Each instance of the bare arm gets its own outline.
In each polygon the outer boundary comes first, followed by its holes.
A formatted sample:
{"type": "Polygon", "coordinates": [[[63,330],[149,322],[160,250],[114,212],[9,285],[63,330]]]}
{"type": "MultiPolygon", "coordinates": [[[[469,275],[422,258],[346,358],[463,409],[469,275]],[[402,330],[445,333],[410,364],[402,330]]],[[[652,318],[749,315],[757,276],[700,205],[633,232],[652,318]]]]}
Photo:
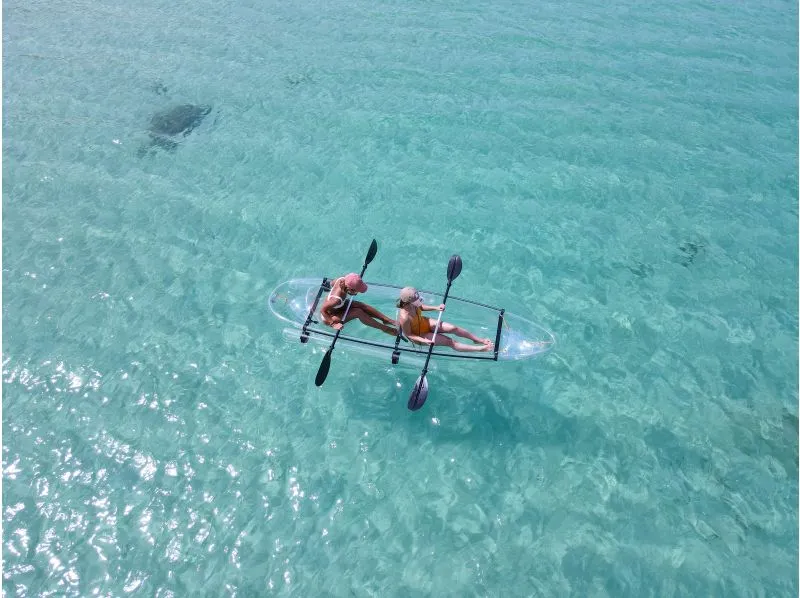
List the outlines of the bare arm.
{"type": "Polygon", "coordinates": [[[338,301],[332,297],[328,297],[323,303],[320,309],[320,314],[324,322],[330,325],[336,323],[341,322],[341,318],[333,314],[329,311],[334,308],[338,305],[338,301]]]}
{"type": "Polygon", "coordinates": [[[445,304],[441,304],[434,306],[428,305],[424,305],[424,304],[419,307],[423,311],[444,311],[445,309],[445,304]]]}
{"type": "Polygon", "coordinates": [[[320,308],[320,316],[324,323],[337,329],[341,327],[342,319],[331,311],[339,308],[344,300],[343,296],[345,295],[344,290],[340,284],[343,278],[337,278],[332,281],[331,286],[331,292],[323,302],[320,308]]]}

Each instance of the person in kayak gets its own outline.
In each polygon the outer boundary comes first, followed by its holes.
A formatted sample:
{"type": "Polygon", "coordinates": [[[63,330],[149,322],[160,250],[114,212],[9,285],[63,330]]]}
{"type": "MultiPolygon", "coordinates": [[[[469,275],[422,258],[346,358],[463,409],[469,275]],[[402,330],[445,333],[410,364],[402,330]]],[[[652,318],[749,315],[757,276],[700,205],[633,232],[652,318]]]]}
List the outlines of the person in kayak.
{"type": "Polygon", "coordinates": [[[434,341],[433,334],[436,327],[436,319],[427,317],[422,314],[423,311],[444,311],[446,305],[442,304],[435,306],[424,305],[417,290],[412,287],[406,287],[401,290],[397,305],[399,309],[398,322],[407,338],[415,344],[426,345],[434,344],[447,346],[457,351],[470,352],[480,352],[493,350],[494,344],[490,339],[480,338],[465,329],[444,321],[440,321],[438,331],[434,341]],[[462,343],[454,340],[442,333],[450,333],[473,341],[473,345],[462,343]]]}
{"type": "Polygon", "coordinates": [[[360,301],[353,300],[347,312],[348,296],[353,296],[367,291],[368,286],[357,273],[351,273],[332,281],[330,293],[320,308],[320,318],[323,323],[337,330],[341,329],[346,322],[357,319],[367,326],[375,328],[391,335],[396,335],[397,323],[393,320],[373,307],[360,301]]]}

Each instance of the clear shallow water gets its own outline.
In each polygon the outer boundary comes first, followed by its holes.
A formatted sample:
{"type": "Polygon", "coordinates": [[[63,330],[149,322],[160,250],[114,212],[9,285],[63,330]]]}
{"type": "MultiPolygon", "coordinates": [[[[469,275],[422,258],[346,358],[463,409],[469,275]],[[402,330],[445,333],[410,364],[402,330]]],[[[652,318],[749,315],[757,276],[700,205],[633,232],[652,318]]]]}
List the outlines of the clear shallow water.
{"type": "Polygon", "coordinates": [[[797,595],[797,9],[793,3],[656,5],[546,4],[450,5],[175,3],[8,3],[3,4],[3,584],[9,595],[117,595],[546,596],[797,595]],[[409,414],[404,402],[417,374],[337,352],[325,387],[312,384],[322,353],[285,343],[264,302],[269,291],[283,279],[358,270],[373,236],[381,247],[365,278],[443,289],[447,258],[458,251],[465,266],[452,292],[504,305],[553,329],[560,341],[556,351],[536,362],[437,368],[424,412],[409,414]],[[153,113],[186,102],[213,105],[213,111],[176,151],[139,157],[153,113]]]}

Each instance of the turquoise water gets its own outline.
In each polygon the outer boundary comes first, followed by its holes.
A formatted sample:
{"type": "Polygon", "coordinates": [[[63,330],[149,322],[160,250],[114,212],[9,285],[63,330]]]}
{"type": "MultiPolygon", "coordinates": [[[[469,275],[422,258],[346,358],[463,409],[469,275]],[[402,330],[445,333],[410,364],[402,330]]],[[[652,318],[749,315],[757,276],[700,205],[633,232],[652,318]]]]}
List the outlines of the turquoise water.
{"type": "Polygon", "coordinates": [[[348,3],[138,2],[3,2],[3,589],[10,596],[754,596],[796,596],[798,592],[798,117],[798,5],[789,2],[561,3],[348,3]],[[285,342],[265,303],[269,290],[286,279],[359,270],[372,237],[380,247],[364,278],[443,290],[448,257],[459,252],[465,265],[451,292],[506,307],[555,331],[557,349],[534,362],[441,365],[429,376],[430,396],[422,412],[410,413],[404,405],[418,372],[336,350],[325,386],[313,385],[322,350],[285,342]],[[212,105],[212,111],[174,152],[149,147],[148,126],[154,113],[182,103],[212,105]]]}

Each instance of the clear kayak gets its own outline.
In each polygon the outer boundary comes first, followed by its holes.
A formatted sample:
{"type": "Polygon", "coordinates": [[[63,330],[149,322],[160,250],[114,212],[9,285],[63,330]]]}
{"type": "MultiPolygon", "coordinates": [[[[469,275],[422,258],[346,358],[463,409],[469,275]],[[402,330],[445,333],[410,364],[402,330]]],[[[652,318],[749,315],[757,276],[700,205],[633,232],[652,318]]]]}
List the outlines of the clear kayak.
{"type": "MultiPolygon", "coordinates": [[[[431,356],[447,358],[498,361],[530,359],[549,351],[555,346],[555,337],[549,330],[526,319],[509,313],[503,309],[448,295],[443,319],[469,330],[478,337],[487,337],[495,340],[495,350],[486,352],[474,353],[458,352],[443,346],[436,346],[431,356]]],[[[319,308],[330,290],[330,279],[320,277],[289,280],[276,287],[269,296],[269,307],[274,316],[290,326],[284,329],[284,337],[296,340],[310,340],[329,343],[337,332],[319,321],[319,308]]],[[[428,347],[415,345],[404,338],[396,338],[352,320],[346,324],[338,338],[337,347],[345,345],[358,352],[382,358],[393,363],[420,364],[428,354],[428,347]]],[[[396,302],[402,287],[367,281],[369,290],[355,299],[368,303],[391,318],[396,318],[397,312],[396,302]]],[[[423,303],[437,306],[443,299],[443,293],[419,290],[423,303]]]]}

